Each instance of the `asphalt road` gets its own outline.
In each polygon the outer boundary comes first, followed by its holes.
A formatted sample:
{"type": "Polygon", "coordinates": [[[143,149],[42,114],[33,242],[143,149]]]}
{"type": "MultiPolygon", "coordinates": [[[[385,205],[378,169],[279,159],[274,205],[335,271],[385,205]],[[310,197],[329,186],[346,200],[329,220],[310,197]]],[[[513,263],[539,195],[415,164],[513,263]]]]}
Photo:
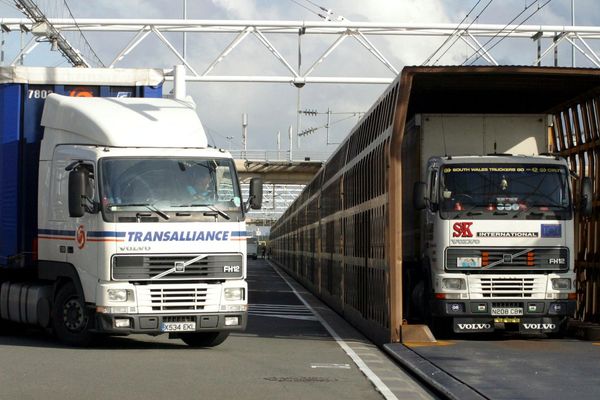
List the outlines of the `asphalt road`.
{"type": "Polygon", "coordinates": [[[230,336],[223,345],[210,349],[191,349],[179,340],[169,340],[166,335],[155,337],[140,335],[104,339],[91,349],[78,349],[64,347],[40,331],[30,330],[19,333],[0,334],[0,399],[129,399],[279,399],[382,399],[384,394],[391,399],[428,399],[433,397],[399,368],[385,355],[325,306],[297,285],[290,286],[275,269],[263,260],[249,261],[250,315],[247,331],[230,336]],[[305,302],[299,299],[295,292],[300,292],[305,302]]]}

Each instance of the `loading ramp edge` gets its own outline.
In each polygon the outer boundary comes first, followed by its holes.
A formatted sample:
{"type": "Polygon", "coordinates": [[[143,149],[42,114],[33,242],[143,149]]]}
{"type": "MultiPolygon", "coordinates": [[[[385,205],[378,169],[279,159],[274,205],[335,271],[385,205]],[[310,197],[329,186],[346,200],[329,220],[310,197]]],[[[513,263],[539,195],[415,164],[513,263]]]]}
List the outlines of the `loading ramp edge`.
{"type": "Polygon", "coordinates": [[[399,343],[389,343],[382,346],[388,355],[389,355],[403,367],[412,373],[437,392],[448,399],[455,400],[480,400],[488,398],[477,391],[436,366],[432,363],[404,345],[399,343]]]}

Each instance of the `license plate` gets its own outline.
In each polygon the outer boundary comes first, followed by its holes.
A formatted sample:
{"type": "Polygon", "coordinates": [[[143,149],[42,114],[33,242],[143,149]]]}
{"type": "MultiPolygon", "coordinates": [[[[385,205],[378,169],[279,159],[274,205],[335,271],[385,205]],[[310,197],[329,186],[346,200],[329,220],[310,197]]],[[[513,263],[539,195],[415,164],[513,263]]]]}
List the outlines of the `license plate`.
{"type": "Polygon", "coordinates": [[[161,332],[177,332],[196,331],[196,322],[167,322],[161,324],[161,332]]]}
{"type": "Polygon", "coordinates": [[[512,308],[510,307],[492,307],[491,310],[491,315],[494,316],[519,316],[523,315],[523,308],[519,307],[512,308]]]}

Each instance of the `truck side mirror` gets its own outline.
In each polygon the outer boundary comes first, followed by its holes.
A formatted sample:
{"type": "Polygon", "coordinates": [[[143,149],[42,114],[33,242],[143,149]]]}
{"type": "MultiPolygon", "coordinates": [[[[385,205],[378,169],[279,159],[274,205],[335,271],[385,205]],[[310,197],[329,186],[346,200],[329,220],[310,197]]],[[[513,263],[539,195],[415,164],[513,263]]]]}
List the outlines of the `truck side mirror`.
{"type": "Polygon", "coordinates": [[[68,198],[69,216],[75,218],[82,217],[85,213],[85,203],[86,187],[88,179],[87,171],[80,169],[74,169],[69,173],[68,192],[68,198]]]}
{"type": "Polygon", "coordinates": [[[262,207],[263,187],[263,183],[261,178],[256,177],[251,179],[249,187],[249,204],[251,209],[259,209],[262,207]]]}
{"type": "Polygon", "coordinates": [[[426,198],[426,184],[423,182],[415,182],[413,189],[413,204],[414,208],[418,210],[422,210],[427,207],[426,198]]]}
{"type": "Polygon", "coordinates": [[[590,177],[583,177],[581,187],[580,208],[582,215],[587,216],[592,215],[593,199],[592,186],[592,181],[590,177]]]}

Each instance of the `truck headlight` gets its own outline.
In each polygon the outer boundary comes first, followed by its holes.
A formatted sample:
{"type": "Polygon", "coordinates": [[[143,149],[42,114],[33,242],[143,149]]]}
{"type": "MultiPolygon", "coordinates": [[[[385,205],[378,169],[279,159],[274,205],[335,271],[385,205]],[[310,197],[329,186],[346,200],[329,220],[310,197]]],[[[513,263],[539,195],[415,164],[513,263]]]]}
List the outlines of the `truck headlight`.
{"type": "Polygon", "coordinates": [[[571,282],[570,278],[553,278],[552,280],[551,278],[552,288],[554,290],[567,290],[571,289],[571,282]]]}
{"type": "Polygon", "coordinates": [[[127,298],[133,297],[131,292],[131,297],[129,294],[130,290],[124,289],[108,289],[107,292],[109,301],[118,302],[125,302],[129,299],[127,298]]]}
{"type": "Polygon", "coordinates": [[[442,287],[443,289],[452,290],[464,290],[466,286],[463,278],[442,278],[442,287]]]}
{"type": "Polygon", "coordinates": [[[244,298],[244,288],[225,288],[224,291],[224,297],[226,301],[236,301],[243,300],[244,298]]]}

